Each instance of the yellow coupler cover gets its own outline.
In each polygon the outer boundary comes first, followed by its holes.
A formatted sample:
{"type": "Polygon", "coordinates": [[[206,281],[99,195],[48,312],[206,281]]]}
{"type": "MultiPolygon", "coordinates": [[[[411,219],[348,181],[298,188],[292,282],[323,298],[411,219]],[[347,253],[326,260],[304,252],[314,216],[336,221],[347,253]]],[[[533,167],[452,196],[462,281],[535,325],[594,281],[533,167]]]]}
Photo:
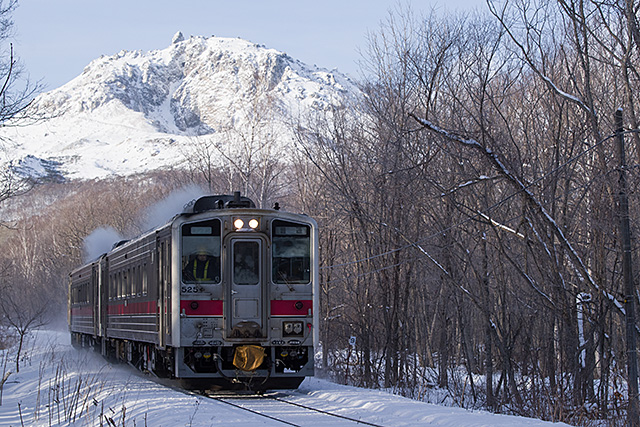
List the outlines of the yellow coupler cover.
{"type": "Polygon", "coordinates": [[[245,345],[236,348],[233,361],[233,365],[239,369],[245,371],[255,371],[263,363],[265,356],[265,350],[263,347],[252,345],[245,345]]]}

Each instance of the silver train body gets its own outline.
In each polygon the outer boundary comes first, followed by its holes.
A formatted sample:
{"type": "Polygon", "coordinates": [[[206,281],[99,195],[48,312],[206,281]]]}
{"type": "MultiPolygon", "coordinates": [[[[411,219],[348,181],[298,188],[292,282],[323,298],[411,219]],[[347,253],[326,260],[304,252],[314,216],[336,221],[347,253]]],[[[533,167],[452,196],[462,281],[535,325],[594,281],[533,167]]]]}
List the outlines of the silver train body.
{"type": "Polygon", "coordinates": [[[295,388],[307,376],[313,375],[314,344],[317,340],[318,290],[318,234],[316,222],[307,216],[274,210],[256,209],[250,200],[237,194],[233,196],[205,196],[193,202],[167,224],[130,241],[120,242],[109,252],[75,270],[70,274],[68,319],[72,342],[77,347],[93,347],[109,359],[122,361],[161,376],[181,379],[194,388],[295,388]]]}

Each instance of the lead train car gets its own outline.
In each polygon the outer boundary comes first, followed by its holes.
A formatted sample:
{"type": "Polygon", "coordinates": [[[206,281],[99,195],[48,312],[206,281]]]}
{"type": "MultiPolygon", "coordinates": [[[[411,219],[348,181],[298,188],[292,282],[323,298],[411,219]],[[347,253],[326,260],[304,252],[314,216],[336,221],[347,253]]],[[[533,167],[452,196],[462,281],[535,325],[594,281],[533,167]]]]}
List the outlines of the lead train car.
{"type": "Polygon", "coordinates": [[[116,244],[112,250],[71,273],[69,292],[69,327],[73,345],[93,347],[108,358],[127,362],[157,375],[181,379],[197,388],[296,388],[306,376],[313,376],[313,348],[317,341],[318,251],[317,224],[307,216],[272,210],[256,209],[252,201],[236,193],[232,196],[205,196],[193,202],[167,224],[132,240],[116,244]]]}

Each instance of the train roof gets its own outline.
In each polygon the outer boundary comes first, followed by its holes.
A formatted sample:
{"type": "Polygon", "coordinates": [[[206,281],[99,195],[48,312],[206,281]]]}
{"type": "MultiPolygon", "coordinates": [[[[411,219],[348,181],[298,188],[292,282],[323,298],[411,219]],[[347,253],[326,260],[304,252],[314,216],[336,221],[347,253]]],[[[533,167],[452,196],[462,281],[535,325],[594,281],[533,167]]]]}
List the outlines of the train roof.
{"type": "MultiPolygon", "coordinates": [[[[182,212],[175,215],[170,221],[163,225],[147,231],[129,240],[122,240],[115,242],[112,248],[108,251],[72,270],[72,274],[92,264],[99,262],[103,257],[116,251],[121,247],[130,245],[163,228],[169,226],[175,222],[179,217],[187,217],[197,214],[215,210],[236,209],[256,209],[256,205],[250,198],[240,195],[240,192],[234,192],[234,195],[207,195],[191,201],[185,205],[182,212]]],[[[278,211],[280,208],[277,202],[272,210],[278,211]]],[[[282,212],[286,216],[291,215],[291,213],[282,212]]]]}
{"type": "Polygon", "coordinates": [[[239,192],[235,192],[234,195],[213,195],[201,197],[190,202],[184,207],[183,214],[192,214],[221,209],[246,208],[256,208],[255,203],[247,197],[241,196],[239,192]]]}

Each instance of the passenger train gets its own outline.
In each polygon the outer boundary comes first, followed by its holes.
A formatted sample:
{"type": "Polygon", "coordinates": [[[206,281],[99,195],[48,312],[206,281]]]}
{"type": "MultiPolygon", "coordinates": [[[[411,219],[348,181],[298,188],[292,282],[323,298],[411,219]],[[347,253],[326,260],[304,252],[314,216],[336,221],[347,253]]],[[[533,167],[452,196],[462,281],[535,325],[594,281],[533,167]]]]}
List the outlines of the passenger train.
{"type": "Polygon", "coordinates": [[[117,242],[111,251],[71,272],[69,286],[68,320],[72,343],[78,347],[93,347],[108,359],[122,361],[159,376],[181,379],[193,388],[249,388],[253,390],[297,387],[304,378],[314,374],[314,344],[317,340],[318,292],[318,232],[316,222],[308,216],[281,211],[277,205],[272,209],[257,209],[252,201],[236,192],[232,195],[205,196],[191,202],[167,224],[128,241],[117,242]]]}

